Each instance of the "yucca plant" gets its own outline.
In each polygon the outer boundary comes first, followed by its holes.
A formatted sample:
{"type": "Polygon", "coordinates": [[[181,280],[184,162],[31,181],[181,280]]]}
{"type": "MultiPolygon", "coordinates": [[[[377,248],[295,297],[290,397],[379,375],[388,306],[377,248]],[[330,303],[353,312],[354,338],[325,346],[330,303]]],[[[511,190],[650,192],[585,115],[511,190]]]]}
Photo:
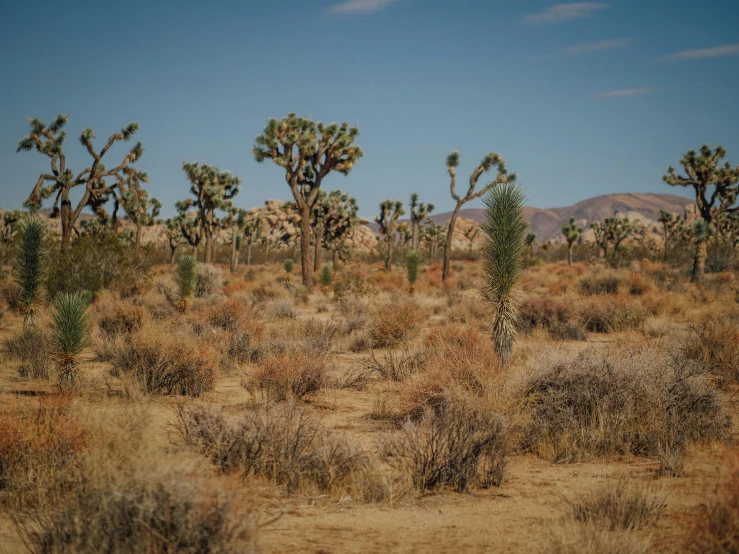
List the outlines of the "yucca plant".
{"type": "Polygon", "coordinates": [[[486,236],[484,251],[484,269],[486,280],[486,296],[493,308],[493,323],[492,336],[497,353],[504,364],[510,359],[515,335],[518,316],[516,293],[517,285],[523,273],[527,226],[522,209],[525,198],[521,186],[513,183],[493,187],[483,201],[486,209],[484,222],[482,228],[486,236]]]}
{"type": "Polygon", "coordinates": [[[699,283],[703,281],[703,277],[705,272],[705,264],[707,256],[707,243],[714,234],[714,228],[711,224],[704,220],[699,220],[695,222],[690,230],[690,233],[696,245],[696,253],[692,273],[691,281],[695,283],[699,283]]]}
{"type": "Polygon", "coordinates": [[[323,264],[320,276],[320,280],[322,287],[327,288],[331,286],[333,279],[333,272],[331,268],[328,264],[323,264]]]}
{"type": "Polygon", "coordinates": [[[54,358],[57,364],[58,384],[61,389],[68,390],[75,387],[78,376],[77,358],[87,344],[88,336],[88,323],[89,319],[87,311],[91,300],[90,294],[86,292],[62,293],[55,298],[52,316],[55,330],[54,334],[55,350],[54,358]]]}
{"type": "Polygon", "coordinates": [[[21,287],[20,300],[20,305],[23,316],[23,322],[24,328],[34,328],[41,298],[46,267],[47,252],[44,246],[44,242],[46,235],[46,228],[41,220],[33,218],[22,221],[20,225],[20,240],[17,247],[17,255],[18,265],[17,282],[21,287]]]}
{"type": "Polygon", "coordinates": [[[294,268],[294,261],[291,257],[284,260],[283,264],[286,274],[285,283],[288,288],[290,286],[291,276],[293,272],[294,268]]]}
{"type": "Polygon", "coordinates": [[[409,284],[409,290],[410,294],[413,294],[415,284],[418,278],[422,257],[421,253],[416,250],[410,250],[406,256],[406,264],[407,276],[409,284]]]}
{"type": "Polygon", "coordinates": [[[177,307],[183,312],[187,311],[196,288],[197,280],[197,267],[198,263],[192,255],[184,255],[179,257],[175,274],[175,281],[177,285],[179,298],[177,307]]]}

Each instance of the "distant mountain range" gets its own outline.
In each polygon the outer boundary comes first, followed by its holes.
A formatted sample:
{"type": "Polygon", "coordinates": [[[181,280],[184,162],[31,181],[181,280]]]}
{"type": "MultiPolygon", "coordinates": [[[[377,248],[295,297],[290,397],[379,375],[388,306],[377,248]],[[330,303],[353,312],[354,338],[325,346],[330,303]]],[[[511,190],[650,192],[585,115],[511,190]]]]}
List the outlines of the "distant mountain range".
{"type": "MultiPolygon", "coordinates": [[[[532,233],[537,234],[537,241],[541,242],[557,238],[561,235],[561,227],[572,217],[585,226],[614,214],[638,214],[647,220],[658,221],[660,209],[673,213],[683,213],[686,207],[694,203],[691,199],[670,194],[632,193],[619,193],[599,196],[581,201],[572,206],[546,209],[524,206],[524,212],[532,233]]],[[[459,216],[481,223],[484,216],[484,209],[480,208],[461,209],[459,216]]],[[[451,216],[451,211],[430,216],[433,220],[440,224],[445,224],[451,216]]]]}

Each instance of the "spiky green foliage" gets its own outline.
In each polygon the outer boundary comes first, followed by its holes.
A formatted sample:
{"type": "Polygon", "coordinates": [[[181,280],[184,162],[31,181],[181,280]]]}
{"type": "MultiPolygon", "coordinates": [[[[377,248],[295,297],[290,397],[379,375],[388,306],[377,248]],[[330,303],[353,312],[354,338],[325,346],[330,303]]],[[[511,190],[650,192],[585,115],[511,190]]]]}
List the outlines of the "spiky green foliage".
{"type": "Polygon", "coordinates": [[[270,158],[276,165],[285,169],[285,179],[292,193],[301,217],[301,256],[303,284],[310,289],[312,278],[310,262],[311,225],[311,213],[317,200],[324,178],[332,172],[336,172],[348,175],[363,154],[362,149],[354,143],[359,134],[357,126],[351,127],[345,122],[340,125],[333,123],[327,125],[290,113],[282,120],[270,119],[264,129],[262,134],[256,137],[252,152],[258,163],[270,158]]]}
{"type": "Polygon", "coordinates": [[[320,277],[321,286],[325,289],[329,288],[332,284],[333,280],[333,272],[331,268],[327,263],[322,266],[320,277]]]}
{"type": "Polygon", "coordinates": [[[390,270],[392,262],[393,244],[394,240],[393,237],[399,217],[405,214],[402,201],[391,200],[390,199],[380,202],[380,215],[375,217],[375,222],[378,224],[380,233],[384,236],[387,243],[387,254],[385,264],[386,271],[390,270]]]}
{"type": "Polygon", "coordinates": [[[571,217],[568,223],[567,223],[562,227],[562,231],[568,245],[568,265],[572,265],[573,260],[572,255],[573,244],[581,238],[583,229],[576,221],[574,217],[571,217]]]}
{"type": "Polygon", "coordinates": [[[715,231],[712,225],[711,225],[704,220],[697,220],[691,228],[691,235],[693,239],[696,243],[704,243],[708,242],[710,238],[714,235],[715,231]]]}
{"type": "Polygon", "coordinates": [[[175,282],[178,288],[179,304],[179,309],[184,312],[189,308],[189,304],[194,294],[197,282],[197,267],[198,263],[195,258],[189,255],[181,255],[177,261],[177,266],[175,274],[175,282]]]}
{"type": "Polygon", "coordinates": [[[287,274],[290,275],[292,274],[294,270],[294,266],[295,262],[292,258],[288,258],[283,261],[283,266],[287,274]]]}
{"type": "Polygon", "coordinates": [[[67,166],[67,161],[63,148],[66,134],[63,130],[69,115],[59,115],[48,126],[37,118],[30,119],[30,133],[19,141],[17,151],[29,151],[35,148],[38,152],[47,156],[50,160],[51,173],[42,173],[24,204],[33,212],[41,208],[44,200],[54,196],[53,215],[60,215],[62,227],[62,247],[71,245],[72,231],[83,209],[88,206],[100,216],[106,215],[103,207],[120,183],[125,182],[133,170],[129,167],[143,155],[143,147],[139,141],[124,158],[122,162],[112,169],[107,169],[102,160],[114,144],[119,141],[128,141],[138,129],[138,124],[134,122],[130,123],[119,132],[110,136],[107,142],[100,150],[96,150],[93,143],[95,137],[93,131],[89,128],[82,130],[79,141],[93,159],[91,165],[76,175],[67,166]],[[82,185],[85,189],[76,207],[73,209],[70,194],[71,189],[82,185]]]}
{"type": "Polygon", "coordinates": [[[422,258],[422,254],[416,250],[410,250],[406,256],[406,267],[408,280],[411,294],[413,293],[419,274],[422,258]]]}
{"type": "Polygon", "coordinates": [[[20,222],[20,240],[17,246],[17,256],[18,266],[17,281],[21,288],[20,299],[20,304],[24,319],[24,327],[34,327],[41,297],[46,270],[47,252],[44,245],[46,234],[46,227],[40,219],[31,218],[20,222]]]}
{"type": "Polygon", "coordinates": [[[464,196],[459,195],[456,189],[457,179],[456,170],[460,161],[460,153],[456,150],[446,157],[446,162],[451,180],[450,185],[451,196],[455,200],[456,204],[447,227],[447,235],[448,239],[445,244],[442,274],[442,281],[446,281],[449,275],[450,268],[449,264],[456,220],[460,210],[465,203],[481,197],[501,183],[515,182],[516,174],[508,174],[504,159],[496,153],[491,153],[485,156],[470,176],[468,190],[464,196]],[[497,168],[497,175],[495,179],[483,186],[481,190],[476,190],[479,179],[483,173],[487,172],[493,168],[497,168]]]}
{"type": "Polygon", "coordinates": [[[61,293],[55,298],[52,316],[54,327],[55,355],[57,366],[59,387],[63,389],[69,389],[74,387],[78,378],[77,358],[87,344],[89,315],[87,311],[91,300],[91,295],[85,291],[76,293],[61,293]]]}
{"type": "Polygon", "coordinates": [[[484,251],[484,269],[486,281],[486,295],[493,307],[493,316],[492,337],[497,352],[502,362],[506,363],[511,356],[518,316],[516,296],[516,287],[523,273],[525,248],[525,238],[528,227],[522,210],[525,199],[521,186],[514,184],[503,184],[492,189],[484,199],[486,209],[484,222],[482,228],[486,236],[484,251]]]}
{"type": "Polygon", "coordinates": [[[213,241],[214,231],[219,227],[219,222],[216,212],[218,210],[228,213],[232,206],[232,200],[238,193],[241,180],[227,171],[222,171],[216,167],[194,162],[183,162],[183,169],[191,185],[190,192],[193,197],[176,203],[183,233],[199,243],[200,239],[197,233],[185,226],[189,224],[199,226],[205,241],[205,263],[213,263],[213,241]],[[193,207],[197,215],[195,219],[191,219],[190,212],[193,207]]]}

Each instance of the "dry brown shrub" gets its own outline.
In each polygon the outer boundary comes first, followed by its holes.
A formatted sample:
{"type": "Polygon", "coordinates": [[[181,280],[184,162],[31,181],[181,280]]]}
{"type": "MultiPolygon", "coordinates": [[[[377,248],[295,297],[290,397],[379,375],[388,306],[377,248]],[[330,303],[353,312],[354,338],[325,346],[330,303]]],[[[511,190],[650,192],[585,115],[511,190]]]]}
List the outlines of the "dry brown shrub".
{"type": "Polygon", "coordinates": [[[588,274],[582,277],[578,282],[578,289],[581,294],[586,296],[610,294],[616,294],[619,290],[619,278],[616,272],[605,270],[588,274]]]}
{"type": "Polygon", "coordinates": [[[374,271],[366,277],[366,282],[372,287],[383,292],[395,292],[407,289],[407,285],[405,275],[401,272],[374,271]]]}
{"type": "Polygon", "coordinates": [[[569,462],[597,456],[624,454],[658,457],[665,447],[682,449],[688,443],[727,439],[731,424],[719,397],[702,368],[694,362],[657,346],[641,349],[624,349],[608,355],[593,349],[587,349],[572,359],[560,353],[549,354],[550,360],[540,360],[538,369],[527,378],[523,391],[531,419],[523,431],[522,447],[552,461],[569,462]]]}
{"type": "Polygon", "coordinates": [[[638,303],[617,296],[613,297],[592,298],[578,304],[578,317],[586,331],[597,333],[607,333],[641,329],[647,316],[646,312],[642,306],[638,303]]]}
{"type": "Polygon", "coordinates": [[[213,389],[216,374],[221,362],[221,356],[217,349],[207,341],[199,339],[181,329],[151,325],[147,325],[131,335],[129,339],[121,345],[112,361],[111,375],[118,376],[125,374],[133,377],[146,392],[157,395],[177,395],[198,396],[213,389]]]}
{"type": "Polygon", "coordinates": [[[424,311],[415,301],[408,299],[395,298],[394,300],[380,306],[374,315],[370,332],[374,346],[378,348],[394,347],[408,341],[417,336],[420,331],[421,325],[425,319],[426,315],[424,311]]]}
{"type": "Polygon", "coordinates": [[[260,390],[265,392],[268,398],[277,401],[283,401],[290,398],[299,399],[316,392],[324,386],[326,381],[326,361],[324,356],[307,354],[303,352],[299,352],[289,355],[283,355],[271,356],[259,361],[257,369],[244,384],[245,388],[251,391],[260,390]]]}
{"type": "Polygon", "coordinates": [[[739,458],[734,454],[727,462],[728,474],[718,487],[715,497],[701,506],[686,536],[685,551],[697,554],[736,554],[739,550],[739,458]]]}
{"type": "Polygon", "coordinates": [[[644,274],[640,272],[633,272],[630,277],[628,285],[629,294],[633,296],[641,296],[653,294],[655,292],[656,288],[655,284],[644,274]]]}
{"type": "Polygon", "coordinates": [[[576,316],[575,311],[575,307],[571,301],[550,296],[543,297],[532,297],[521,302],[519,309],[519,326],[523,331],[528,332],[535,328],[541,328],[549,330],[557,326],[571,322],[576,316]]]}
{"type": "Polygon", "coordinates": [[[7,405],[0,408],[0,502],[15,509],[38,505],[46,501],[47,488],[52,487],[59,476],[85,447],[88,440],[87,430],[72,413],[70,397],[55,395],[40,398],[36,407],[25,407],[18,405],[7,405]]]}
{"type": "Polygon", "coordinates": [[[211,406],[179,406],[177,429],[185,442],[203,454],[223,472],[240,471],[246,479],[253,475],[269,479],[290,493],[302,490],[344,495],[348,488],[357,500],[374,501],[381,500],[386,494],[383,484],[371,469],[367,457],[353,448],[344,440],[326,431],[317,419],[294,402],[267,406],[230,420],[211,406]]]}
{"type": "Polygon", "coordinates": [[[147,312],[142,306],[134,305],[130,301],[122,300],[112,293],[103,290],[98,296],[90,310],[94,317],[94,321],[104,335],[110,337],[133,332],[141,328],[147,319],[147,312]]]}
{"type": "Polygon", "coordinates": [[[739,383],[739,323],[732,321],[727,317],[713,317],[705,317],[700,323],[690,326],[690,332],[682,350],[683,355],[704,365],[710,373],[714,375],[720,385],[724,387],[733,384],[739,383]]]}
{"type": "Polygon", "coordinates": [[[5,356],[22,361],[18,369],[21,378],[42,379],[47,380],[51,378],[53,367],[54,341],[50,330],[40,327],[24,329],[17,335],[4,341],[3,346],[5,356]]]}
{"type": "Polygon", "coordinates": [[[664,499],[658,495],[653,495],[639,487],[633,486],[624,481],[620,481],[614,485],[607,484],[571,502],[574,519],[579,522],[595,524],[606,528],[612,532],[619,529],[628,530],[637,530],[646,526],[653,525],[660,517],[665,504],[664,499]]]}

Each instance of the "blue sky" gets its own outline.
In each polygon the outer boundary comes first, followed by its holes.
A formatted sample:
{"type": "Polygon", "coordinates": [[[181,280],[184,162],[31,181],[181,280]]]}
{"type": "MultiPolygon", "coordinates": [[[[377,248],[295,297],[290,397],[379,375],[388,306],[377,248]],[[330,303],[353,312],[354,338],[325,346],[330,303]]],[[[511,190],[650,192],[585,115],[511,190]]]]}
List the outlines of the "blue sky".
{"type": "MultiPolygon", "coordinates": [[[[250,146],[269,117],[280,117],[292,111],[321,120],[358,122],[365,156],[348,177],[335,175],[323,182],[327,189],[341,188],[355,196],[365,217],[372,217],[381,198],[406,198],[415,191],[442,211],[452,208],[444,159],[451,150],[461,150],[463,179],[487,152],[499,152],[526,187],[529,205],[544,207],[564,206],[594,195],[616,192],[681,192],[661,183],[661,174],[686,151],[707,142],[726,146],[730,162],[739,163],[739,2],[724,0],[618,0],[561,4],[538,0],[317,0],[177,2],[17,2],[4,6],[0,29],[0,168],[0,206],[18,207],[49,162],[37,152],[16,153],[16,141],[28,132],[26,117],[38,116],[47,122],[58,113],[71,113],[65,152],[75,172],[88,165],[86,153],[75,139],[84,127],[93,127],[100,143],[131,120],[140,122],[145,154],[136,165],[150,174],[150,191],[165,203],[164,215],[172,215],[174,201],[187,197],[188,186],[181,168],[182,160],[205,162],[233,172],[245,180],[235,204],[245,207],[261,205],[266,198],[290,198],[280,167],[254,162],[250,146]]],[[[108,166],[120,160],[127,148],[112,149],[108,166]]]]}

